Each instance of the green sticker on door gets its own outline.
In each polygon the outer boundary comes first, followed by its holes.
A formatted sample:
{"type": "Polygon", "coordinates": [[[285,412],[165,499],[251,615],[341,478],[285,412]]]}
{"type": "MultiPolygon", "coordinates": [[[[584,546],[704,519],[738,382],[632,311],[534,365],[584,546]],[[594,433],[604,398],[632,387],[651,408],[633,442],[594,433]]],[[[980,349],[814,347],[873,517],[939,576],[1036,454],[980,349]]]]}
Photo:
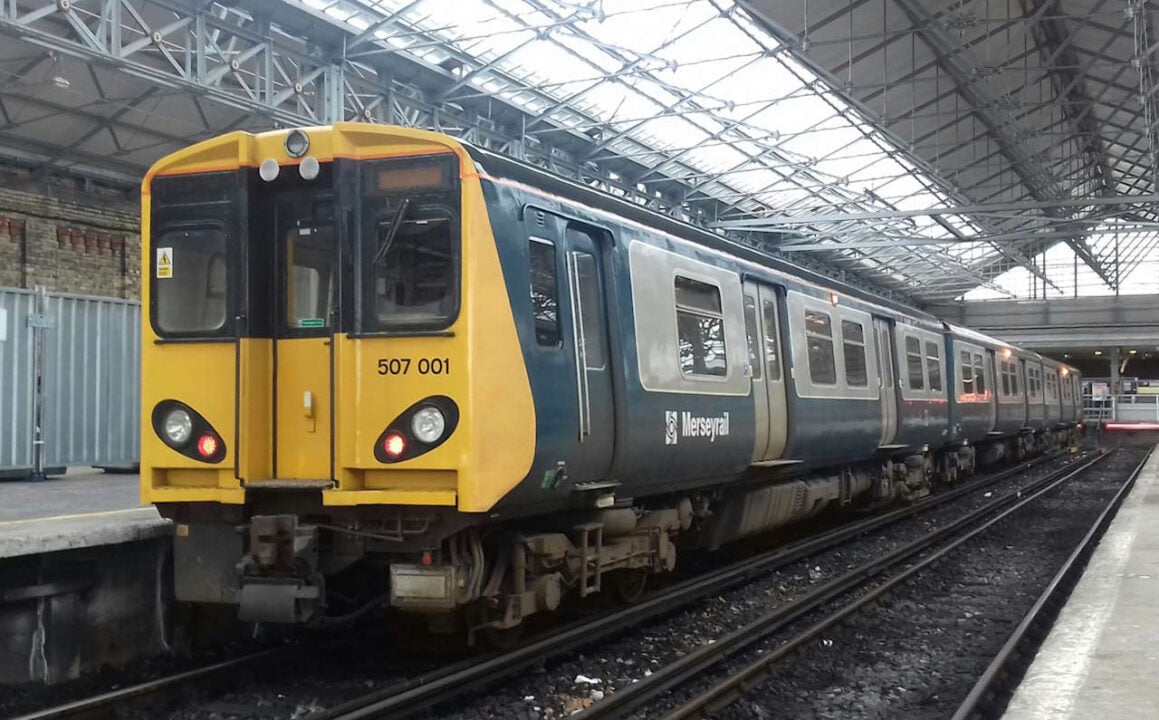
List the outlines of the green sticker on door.
{"type": "Polygon", "coordinates": [[[320,328],[325,326],[324,319],[320,318],[306,318],[298,320],[298,328],[320,328]]]}

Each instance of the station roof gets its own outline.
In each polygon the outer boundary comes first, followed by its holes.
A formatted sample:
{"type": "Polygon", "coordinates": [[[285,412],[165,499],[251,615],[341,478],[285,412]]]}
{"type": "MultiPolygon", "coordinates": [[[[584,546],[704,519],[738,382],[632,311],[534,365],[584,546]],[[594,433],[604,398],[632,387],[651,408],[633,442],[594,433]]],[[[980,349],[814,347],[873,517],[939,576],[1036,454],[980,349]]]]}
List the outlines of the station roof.
{"type": "Polygon", "coordinates": [[[1157,291],[1155,194],[1156,134],[1153,12],[1147,4],[1084,0],[935,2],[931,0],[462,0],[94,0],[85,3],[25,0],[0,7],[0,154],[43,173],[66,171],[128,185],[166,152],[224,131],[361,119],[426,127],[453,134],[694,223],[705,225],[870,290],[924,305],[965,298],[1157,291]]]}

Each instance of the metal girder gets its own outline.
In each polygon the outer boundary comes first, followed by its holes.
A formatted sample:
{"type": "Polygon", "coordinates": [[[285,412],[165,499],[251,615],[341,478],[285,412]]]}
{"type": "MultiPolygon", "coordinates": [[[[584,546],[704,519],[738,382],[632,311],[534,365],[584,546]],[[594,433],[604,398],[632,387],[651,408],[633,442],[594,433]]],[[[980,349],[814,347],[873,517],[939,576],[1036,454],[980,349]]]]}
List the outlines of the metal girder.
{"type": "MultiPolygon", "coordinates": [[[[955,42],[935,23],[933,18],[917,0],[894,0],[938,60],[943,69],[953,78],[960,94],[971,106],[970,110],[989,130],[1021,180],[1038,200],[1045,201],[1064,198],[1066,193],[1037,162],[1023,149],[1019,140],[1011,135],[1007,128],[1013,127],[1012,118],[1002,116],[997,109],[998,103],[980,88],[955,47],[955,42]]],[[[1088,249],[1081,238],[1067,238],[1067,242],[1075,253],[1112,288],[1117,286],[1117,280],[1088,249]]],[[[1047,207],[1044,212],[1051,215],[1055,209],[1047,207]]]]}
{"type": "Polygon", "coordinates": [[[1143,108],[1144,133],[1147,139],[1150,177],[1149,187],[1153,189],[1159,188],[1159,129],[1155,128],[1159,120],[1156,106],[1154,74],[1152,55],[1154,49],[1151,44],[1154,35],[1148,10],[1148,0],[1129,0],[1128,5],[1133,30],[1134,52],[1132,62],[1136,69],[1139,77],[1139,95],[1143,108]]]}
{"type": "Polygon", "coordinates": [[[1084,208],[1123,205],[1148,205],[1159,204],[1159,194],[1045,200],[1039,200],[1023,202],[982,204],[912,210],[887,210],[858,213],[840,213],[793,216],[780,216],[767,218],[721,221],[713,224],[714,227],[733,229],[783,229],[791,226],[833,222],[923,217],[968,215],[1041,210],[1053,207],[1064,208],[1084,208]]]}

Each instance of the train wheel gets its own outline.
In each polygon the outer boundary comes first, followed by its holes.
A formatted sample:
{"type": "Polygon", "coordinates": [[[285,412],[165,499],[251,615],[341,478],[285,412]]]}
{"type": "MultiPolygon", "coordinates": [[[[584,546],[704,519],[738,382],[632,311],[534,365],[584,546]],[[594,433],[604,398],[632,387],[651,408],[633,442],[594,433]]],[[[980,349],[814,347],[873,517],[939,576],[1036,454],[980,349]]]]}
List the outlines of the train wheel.
{"type": "Polygon", "coordinates": [[[612,573],[613,578],[613,591],[617,599],[627,604],[634,604],[642,598],[645,592],[649,573],[641,569],[635,570],[622,570],[612,573]]]}

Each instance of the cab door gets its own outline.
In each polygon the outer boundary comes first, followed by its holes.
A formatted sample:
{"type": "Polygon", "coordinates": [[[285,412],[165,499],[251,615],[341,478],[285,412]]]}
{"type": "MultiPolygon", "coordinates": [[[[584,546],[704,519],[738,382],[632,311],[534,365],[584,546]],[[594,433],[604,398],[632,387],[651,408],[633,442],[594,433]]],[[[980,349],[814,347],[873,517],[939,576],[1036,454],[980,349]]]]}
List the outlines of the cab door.
{"type": "Polygon", "coordinates": [[[278,303],[273,326],[273,401],[274,405],[273,476],[276,480],[310,481],[319,486],[328,485],[333,476],[333,438],[331,417],[333,325],[335,314],[337,252],[334,223],[334,204],[332,195],[286,193],[278,197],[274,205],[274,296],[278,303]]]}
{"type": "Polygon", "coordinates": [[[567,225],[564,242],[567,283],[567,299],[570,310],[570,327],[565,328],[570,335],[575,373],[577,438],[579,443],[578,467],[573,469],[573,475],[578,482],[605,480],[612,461],[614,445],[614,402],[612,374],[607,333],[606,280],[601,243],[605,242],[602,231],[572,222],[567,225]]]}

